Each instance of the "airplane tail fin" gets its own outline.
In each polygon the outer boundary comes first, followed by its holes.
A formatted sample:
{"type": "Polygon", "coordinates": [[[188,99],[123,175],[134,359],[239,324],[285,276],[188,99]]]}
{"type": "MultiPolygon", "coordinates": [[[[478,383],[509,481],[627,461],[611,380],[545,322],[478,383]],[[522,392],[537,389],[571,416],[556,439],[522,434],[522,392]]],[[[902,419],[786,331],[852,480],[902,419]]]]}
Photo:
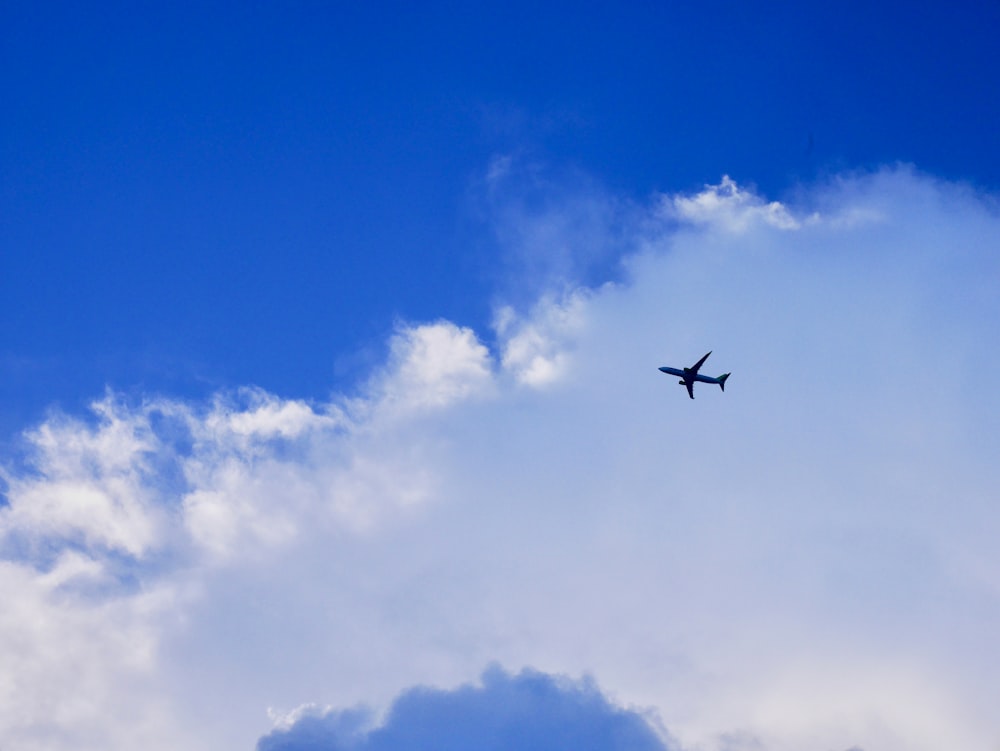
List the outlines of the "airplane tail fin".
{"type": "Polygon", "coordinates": [[[725,383],[728,378],[732,373],[726,373],[719,377],[718,382],[723,392],[725,389],[725,383]]]}

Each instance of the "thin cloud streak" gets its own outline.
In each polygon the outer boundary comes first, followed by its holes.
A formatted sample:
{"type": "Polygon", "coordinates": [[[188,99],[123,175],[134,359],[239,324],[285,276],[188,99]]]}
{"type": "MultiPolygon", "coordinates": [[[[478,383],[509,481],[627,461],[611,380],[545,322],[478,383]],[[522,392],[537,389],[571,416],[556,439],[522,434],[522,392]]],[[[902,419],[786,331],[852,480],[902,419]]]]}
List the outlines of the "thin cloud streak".
{"type": "MultiPolygon", "coordinates": [[[[400,327],[388,362],[352,394],[313,404],[249,389],[198,405],[156,396],[136,404],[107,393],[88,419],[57,415],[26,434],[26,467],[4,469],[7,505],[0,513],[6,556],[2,571],[16,607],[0,623],[0,661],[13,667],[0,707],[0,735],[22,748],[246,748],[268,731],[265,707],[386,706],[407,686],[460,687],[490,662],[562,675],[594,674],[620,703],[654,707],[683,747],[792,749],[807,746],[899,749],[988,748],[1000,738],[990,703],[1000,671],[990,646],[1000,621],[998,513],[993,509],[1000,402],[982,383],[996,369],[1000,222],[990,199],[900,167],[807,188],[789,204],[770,202],[726,180],[693,196],[659,197],[629,219],[615,282],[587,287],[559,282],[526,305],[500,307],[491,339],[446,321],[400,327]],[[706,388],[693,402],[655,367],[692,361],[710,348],[710,372],[734,371],[725,393],[706,388]],[[81,695],[64,680],[66,666],[88,678],[81,695]]],[[[554,192],[541,216],[500,211],[503,237],[527,237],[540,222],[558,233],[587,202],[576,189],[564,207],[554,192]]]]}

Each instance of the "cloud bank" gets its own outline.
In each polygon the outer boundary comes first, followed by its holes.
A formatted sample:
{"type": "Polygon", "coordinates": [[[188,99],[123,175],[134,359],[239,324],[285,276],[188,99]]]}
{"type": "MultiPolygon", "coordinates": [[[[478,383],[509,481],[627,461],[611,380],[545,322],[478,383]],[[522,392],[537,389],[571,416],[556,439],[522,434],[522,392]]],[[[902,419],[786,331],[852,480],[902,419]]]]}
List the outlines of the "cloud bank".
{"type": "Polygon", "coordinates": [[[452,691],[428,689],[410,689],[393,702],[383,723],[377,723],[363,710],[321,712],[314,710],[294,719],[259,741],[257,751],[400,751],[404,749],[431,748],[448,751],[542,748],[554,751],[667,751],[667,747],[642,714],[613,707],[591,682],[574,682],[530,671],[511,676],[496,667],[483,674],[481,686],[461,686],[452,691]]]}
{"type": "MultiPolygon", "coordinates": [[[[552,684],[545,675],[594,675],[621,705],[654,707],[679,747],[696,749],[995,749],[1000,735],[992,700],[1000,689],[995,634],[1000,626],[1000,514],[996,509],[999,401],[989,384],[999,365],[1000,220],[994,198],[899,167],[806,187],[780,203],[724,180],[693,195],[656,197],[642,208],[575,188],[563,203],[556,187],[536,212],[498,211],[499,235],[537,255],[566,232],[557,253],[573,252],[577,213],[601,204],[619,259],[611,283],[574,284],[568,261],[531,300],[499,306],[493,332],[475,332],[447,320],[400,326],[386,362],[352,392],[309,403],[249,388],[201,404],[152,395],[135,401],[108,391],[87,415],[54,415],[23,435],[23,455],[4,461],[0,572],[6,604],[0,615],[0,740],[18,749],[247,748],[299,737],[268,718],[297,716],[344,733],[351,709],[310,716],[303,706],[391,708],[384,724],[360,724],[340,741],[371,749],[413,704],[474,714],[485,694],[540,682],[554,703],[523,707],[542,714],[565,699],[600,718],[624,717],[580,684],[552,684]],[[733,371],[725,392],[700,388],[693,402],[657,365],[689,365],[711,348],[706,373],[733,371]],[[494,661],[520,674],[488,673],[481,688],[465,684],[494,661]]],[[[517,170],[492,170],[498,195],[517,194],[517,170]]]]}

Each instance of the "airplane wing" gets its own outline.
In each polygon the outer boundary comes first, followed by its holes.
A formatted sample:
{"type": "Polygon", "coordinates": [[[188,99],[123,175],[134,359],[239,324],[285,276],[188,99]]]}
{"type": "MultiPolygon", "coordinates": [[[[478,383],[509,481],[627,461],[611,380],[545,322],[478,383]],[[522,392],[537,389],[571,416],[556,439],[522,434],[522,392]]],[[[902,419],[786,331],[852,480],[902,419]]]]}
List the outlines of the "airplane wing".
{"type": "Polygon", "coordinates": [[[689,369],[692,373],[697,373],[700,368],[712,352],[710,351],[702,357],[696,364],[689,369]]]}
{"type": "Polygon", "coordinates": [[[691,399],[694,399],[693,389],[694,381],[685,381],[685,385],[691,399]]]}

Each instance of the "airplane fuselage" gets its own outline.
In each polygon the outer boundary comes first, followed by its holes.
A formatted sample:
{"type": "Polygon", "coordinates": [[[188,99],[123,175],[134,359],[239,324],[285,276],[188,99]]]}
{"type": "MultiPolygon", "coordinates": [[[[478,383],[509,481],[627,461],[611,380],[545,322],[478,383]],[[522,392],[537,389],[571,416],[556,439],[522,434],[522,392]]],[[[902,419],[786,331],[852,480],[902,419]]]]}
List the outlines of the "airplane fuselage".
{"type": "Polygon", "coordinates": [[[692,372],[688,369],[678,369],[665,366],[658,369],[662,372],[682,378],[686,382],[691,382],[718,383],[718,378],[711,377],[692,372]]]}

